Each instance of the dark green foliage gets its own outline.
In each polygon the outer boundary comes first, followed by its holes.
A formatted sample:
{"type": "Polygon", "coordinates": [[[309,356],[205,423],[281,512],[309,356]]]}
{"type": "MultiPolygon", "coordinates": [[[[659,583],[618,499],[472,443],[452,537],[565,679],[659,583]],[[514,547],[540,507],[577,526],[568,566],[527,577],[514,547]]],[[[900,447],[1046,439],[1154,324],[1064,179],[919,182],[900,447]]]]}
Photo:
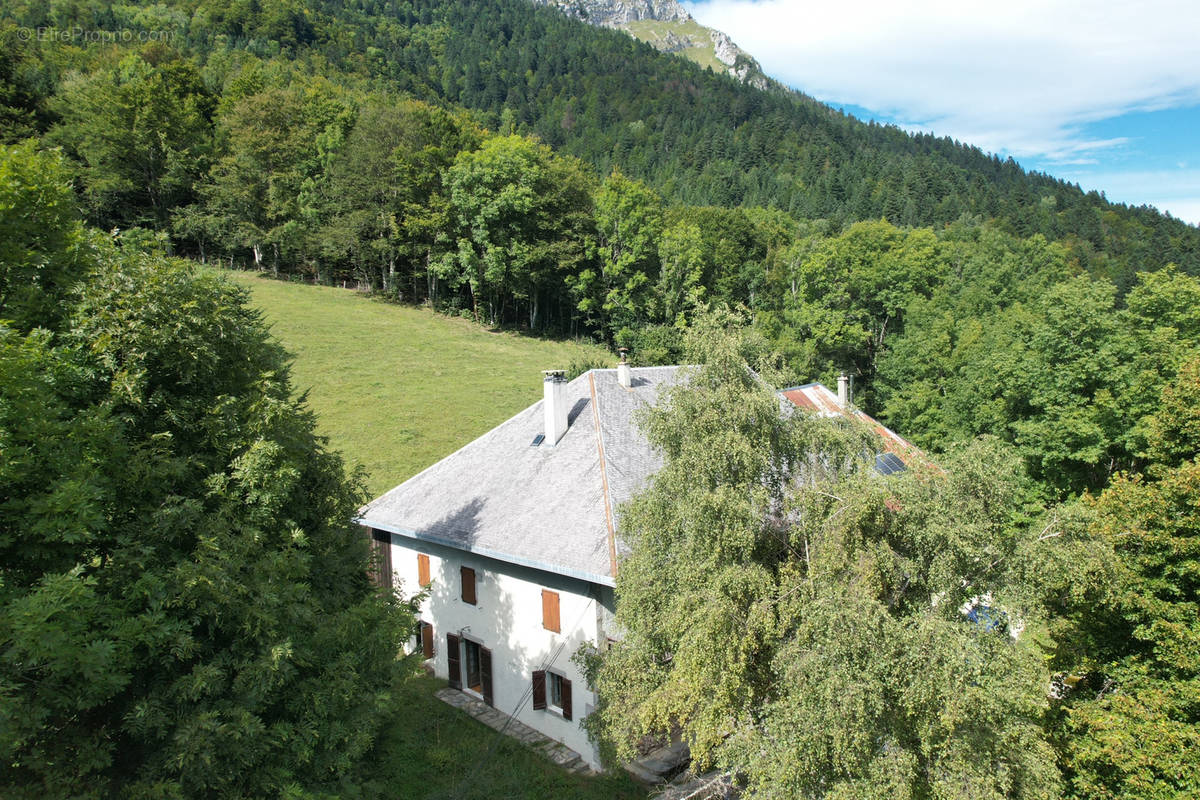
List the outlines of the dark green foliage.
{"type": "Polygon", "coordinates": [[[70,286],[85,277],[90,265],[86,235],[76,218],[69,176],[61,158],[53,154],[37,154],[32,142],[17,147],[0,149],[0,321],[6,321],[17,330],[24,332],[34,327],[56,327],[64,312],[62,300],[70,286]]]}
{"type": "MultiPolygon", "coordinates": [[[[0,326],[0,595],[0,792],[9,797],[307,796],[345,775],[373,742],[396,672],[396,651],[410,621],[393,598],[378,597],[367,584],[365,544],[351,521],[362,491],[313,431],[313,419],[291,394],[285,358],[238,287],[186,265],[99,242],[79,260],[90,268],[75,289],[42,285],[61,317],[31,334],[0,326]]],[[[4,152],[3,193],[53,197],[62,190],[53,170],[31,177],[54,162],[23,149],[4,152]]],[[[69,236],[22,240],[27,261],[55,264],[75,247],[69,236]]],[[[0,207],[0,227],[16,231],[22,213],[44,213],[35,202],[0,207]]],[[[56,225],[52,204],[44,220],[56,225]]]]}
{"type": "Polygon", "coordinates": [[[50,90],[50,80],[39,63],[33,47],[27,40],[27,35],[10,23],[0,21],[0,144],[11,144],[44,132],[52,117],[46,103],[50,90]]]}
{"type": "Polygon", "coordinates": [[[1163,392],[1163,405],[1150,421],[1148,451],[1152,459],[1145,476],[1119,475],[1094,504],[1094,529],[1115,555],[1116,578],[1096,602],[1074,607],[1082,632],[1092,637],[1093,646],[1068,665],[1082,677],[1066,698],[1066,724],[1062,744],[1075,794],[1087,798],[1189,798],[1200,790],[1200,536],[1200,432],[1194,400],[1200,387],[1200,360],[1192,360],[1163,392]]]}

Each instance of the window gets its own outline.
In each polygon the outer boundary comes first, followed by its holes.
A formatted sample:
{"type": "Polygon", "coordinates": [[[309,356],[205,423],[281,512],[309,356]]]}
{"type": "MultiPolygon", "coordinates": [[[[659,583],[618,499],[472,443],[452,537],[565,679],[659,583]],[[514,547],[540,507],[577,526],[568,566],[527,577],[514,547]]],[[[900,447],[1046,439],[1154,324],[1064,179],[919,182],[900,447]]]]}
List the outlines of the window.
{"type": "Polygon", "coordinates": [[[547,674],[548,692],[548,705],[561,711],[563,704],[563,687],[564,679],[561,675],[551,672],[547,674]]]}
{"type": "Polygon", "coordinates": [[[474,606],[476,603],[476,577],[474,569],[464,566],[460,569],[461,581],[461,600],[474,606]]]}
{"type": "Polygon", "coordinates": [[[479,647],[478,643],[468,640],[463,640],[464,656],[463,662],[465,675],[464,686],[476,692],[481,692],[482,686],[480,666],[479,647]]]}
{"type": "Polygon", "coordinates": [[[430,563],[429,556],[425,554],[418,554],[417,558],[418,564],[418,583],[421,588],[427,587],[431,584],[430,569],[430,563]]]}
{"type": "Polygon", "coordinates": [[[550,710],[561,714],[564,719],[571,720],[573,712],[572,691],[572,682],[558,673],[542,670],[535,670],[532,676],[533,692],[533,709],[538,710],[550,710]]]}
{"type": "Polygon", "coordinates": [[[542,590],[543,627],[548,630],[558,633],[560,629],[559,596],[558,593],[547,590],[542,590]]]}

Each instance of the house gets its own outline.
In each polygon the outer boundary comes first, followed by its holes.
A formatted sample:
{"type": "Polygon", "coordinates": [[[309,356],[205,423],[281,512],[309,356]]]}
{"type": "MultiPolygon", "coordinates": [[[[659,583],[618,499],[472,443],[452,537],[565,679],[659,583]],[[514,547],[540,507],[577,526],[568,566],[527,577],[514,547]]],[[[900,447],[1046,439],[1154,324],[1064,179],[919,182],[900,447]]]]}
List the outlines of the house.
{"type": "MultiPolygon", "coordinates": [[[[405,593],[428,592],[419,610],[419,637],[413,642],[437,676],[576,751],[591,768],[600,769],[599,754],[579,724],[597,702],[572,657],[583,645],[600,648],[620,635],[613,630],[615,579],[623,549],[618,533],[619,506],[643,487],[663,463],[636,425],[637,410],[654,405],[665,390],[687,379],[687,367],[633,368],[623,362],[614,369],[595,369],[567,382],[560,371],[545,373],[542,400],[362,508],[359,523],[368,528],[378,554],[379,582],[400,587],[405,593]]],[[[826,414],[862,415],[850,405],[847,386],[839,399],[818,383],[782,391],[781,396],[797,406],[826,414]]],[[[912,446],[866,417],[899,454],[912,446]]]]}
{"type": "Polygon", "coordinates": [[[918,448],[858,408],[853,403],[850,378],[843,373],[839,378],[837,396],[822,384],[814,383],[783,389],[779,393],[798,408],[827,417],[839,417],[849,419],[864,425],[875,433],[881,449],[875,455],[874,470],[884,476],[907,469],[908,465],[918,460],[923,463],[928,463],[924,453],[918,448]]]}
{"type": "Polygon", "coordinates": [[[655,404],[662,391],[685,377],[680,367],[633,368],[623,363],[615,369],[592,370],[568,382],[559,371],[545,373],[542,400],[365,506],[358,522],[369,529],[379,557],[380,580],[400,586],[405,593],[429,592],[419,611],[421,647],[433,673],[576,751],[591,768],[600,769],[599,755],[579,723],[596,703],[578,665],[570,659],[583,644],[602,648],[613,634],[613,588],[622,546],[616,533],[618,506],[633,495],[661,465],[661,460],[638,430],[634,418],[638,409],[655,404]]]}

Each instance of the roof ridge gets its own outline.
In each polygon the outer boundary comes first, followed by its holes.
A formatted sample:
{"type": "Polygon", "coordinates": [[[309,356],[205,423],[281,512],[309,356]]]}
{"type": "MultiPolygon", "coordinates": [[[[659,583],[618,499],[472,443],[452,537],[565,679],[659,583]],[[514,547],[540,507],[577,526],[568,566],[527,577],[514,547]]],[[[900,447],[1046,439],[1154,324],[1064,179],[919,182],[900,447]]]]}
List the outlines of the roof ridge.
{"type": "Polygon", "coordinates": [[[591,370],[588,375],[599,461],[606,526],[607,527],[610,565],[611,575],[615,579],[617,572],[617,565],[614,522],[610,492],[607,477],[607,461],[604,449],[602,428],[599,407],[598,396],[593,373],[598,370],[591,370]]]}

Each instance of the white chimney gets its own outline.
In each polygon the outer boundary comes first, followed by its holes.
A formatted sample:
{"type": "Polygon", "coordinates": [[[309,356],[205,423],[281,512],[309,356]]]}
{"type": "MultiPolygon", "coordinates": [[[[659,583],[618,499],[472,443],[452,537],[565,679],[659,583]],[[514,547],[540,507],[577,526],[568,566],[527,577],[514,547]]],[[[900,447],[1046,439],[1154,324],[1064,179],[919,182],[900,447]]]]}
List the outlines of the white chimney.
{"type": "Polygon", "coordinates": [[[563,370],[545,370],[544,375],[544,421],[545,445],[554,446],[566,432],[568,424],[568,415],[566,391],[566,382],[563,370]]]}
{"type": "Polygon", "coordinates": [[[844,372],[838,377],[838,402],[841,408],[848,408],[852,402],[851,378],[844,372]]]}
{"type": "Polygon", "coordinates": [[[620,385],[628,389],[632,386],[631,368],[626,358],[628,350],[627,348],[620,348],[619,350],[621,359],[617,366],[617,377],[620,385]]]}

